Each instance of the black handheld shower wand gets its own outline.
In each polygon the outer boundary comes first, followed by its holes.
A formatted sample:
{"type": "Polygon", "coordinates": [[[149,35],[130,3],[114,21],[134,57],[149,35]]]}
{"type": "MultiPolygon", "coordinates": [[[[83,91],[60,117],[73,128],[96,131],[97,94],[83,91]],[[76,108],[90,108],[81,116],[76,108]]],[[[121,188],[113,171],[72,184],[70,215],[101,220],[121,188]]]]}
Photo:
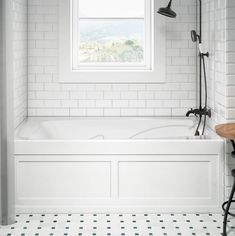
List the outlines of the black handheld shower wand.
{"type": "Polygon", "coordinates": [[[195,30],[192,30],[191,33],[191,38],[193,42],[197,42],[198,39],[200,44],[201,42],[201,37],[197,34],[195,30]]]}

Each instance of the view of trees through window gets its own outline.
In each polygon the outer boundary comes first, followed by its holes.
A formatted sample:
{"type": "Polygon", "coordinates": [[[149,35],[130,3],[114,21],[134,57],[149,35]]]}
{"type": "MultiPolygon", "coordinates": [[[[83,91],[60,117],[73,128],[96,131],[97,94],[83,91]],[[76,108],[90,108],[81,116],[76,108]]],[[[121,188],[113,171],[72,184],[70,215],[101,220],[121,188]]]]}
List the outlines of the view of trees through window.
{"type": "Polygon", "coordinates": [[[144,63],[144,19],[96,19],[83,19],[79,21],[80,31],[79,56],[79,62],[82,63],[144,63]]]}

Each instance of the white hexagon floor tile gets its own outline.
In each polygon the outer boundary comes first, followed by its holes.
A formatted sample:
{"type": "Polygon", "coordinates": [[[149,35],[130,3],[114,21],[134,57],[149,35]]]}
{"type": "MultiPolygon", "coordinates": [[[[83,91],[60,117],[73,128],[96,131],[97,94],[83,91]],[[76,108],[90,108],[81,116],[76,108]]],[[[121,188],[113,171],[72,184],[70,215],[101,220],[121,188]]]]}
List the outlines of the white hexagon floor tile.
{"type": "MultiPolygon", "coordinates": [[[[222,231],[222,226],[223,216],[220,214],[21,214],[16,216],[16,223],[9,226],[0,226],[0,236],[180,236],[220,236],[222,231]]],[[[235,236],[235,218],[230,217],[228,224],[228,236],[235,236]]]]}

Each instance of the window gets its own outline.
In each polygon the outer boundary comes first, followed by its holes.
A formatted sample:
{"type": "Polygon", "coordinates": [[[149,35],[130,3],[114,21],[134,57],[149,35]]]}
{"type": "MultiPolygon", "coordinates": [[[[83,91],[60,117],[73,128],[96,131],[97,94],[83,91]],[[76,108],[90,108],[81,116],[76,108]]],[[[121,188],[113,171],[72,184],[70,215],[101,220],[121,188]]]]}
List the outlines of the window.
{"type": "Polygon", "coordinates": [[[146,14],[151,12],[151,1],[139,0],[73,0],[72,12],[73,24],[73,69],[77,70],[81,69],[98,70],[113,70],[115,69],[122,70],[151,69],[151,56],[150,52],[151,44],[151,14],[146,14]]]}
{"type": "Polygon", "coordinates": [[[161,15],[157,20],[154,12],[156,5],[153,0],[60,0],[60,81],[63,82],[91,83],[95,82],[100,83],[120,83],[160,82],[164,81],[163,75],[165,66],[163,57],[161,58],[165,48],[163,39],[164,31],[160,31],[162,20],[161,15]],[[157,31],[160,35],[155,35],[157,31]]]}
{"type": "MultiPolygon", "coordinates": [[[[144,21],[140,19],[91,19],[80,19],[79,24],[80,28],[79,35],[79,46],[77,51],[75,46],[74,49],[75,49],[74,58],[78,57],[78,67],[81,66],[89,65],[92,69],[94,65],[101,66],[106,66],[106,69],[110,69],[109,65],[117,66],[144,65],[145,60],[144,29],[144,21]]],[[[76,40],[74,43],[77,44],[76,40]]]]}

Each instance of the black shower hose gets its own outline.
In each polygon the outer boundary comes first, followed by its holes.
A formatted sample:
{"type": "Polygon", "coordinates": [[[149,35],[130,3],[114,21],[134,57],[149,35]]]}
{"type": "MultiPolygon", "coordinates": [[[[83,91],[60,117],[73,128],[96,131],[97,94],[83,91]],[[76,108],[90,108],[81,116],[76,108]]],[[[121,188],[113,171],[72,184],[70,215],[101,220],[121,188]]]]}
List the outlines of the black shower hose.
{"type": "Polygon", "coordinates": [[[200,135],[199,130],[202,118],[201,114],[200,116],[199,114],[199,121],[195,132],[195,136],[199,136],[200,135]]]}
{"type": "MultiPolygon", "coordinates": [[[[207,80],[206,71],[204,55],[202,54],[199,56],[202,58],[203,66],[204,77],[205,93],[205,102],[204,113],[204,117],[203,126],[202,135],[204,135],[205,131],[207,116],[207,105],[208,101],[207,84],[207,80]]],[[[195,135],[198,136],[200,135],[199,130],[201,123],[202,119],[202,115],[199,116],[199,120],[196,130],[195,135]]]]}
{"type": "Polygon", "coordinates": [[[204,135],[205,131],[207,116],[207,107],[208,99],[207,84],[207,80],[206,71],[205,62],[204,55],[202,55],[203,69],[204,73],[204,77],[205,93],[205,100],[204,115],[204,121],[203,126],[202,135],[204,135]]]}

